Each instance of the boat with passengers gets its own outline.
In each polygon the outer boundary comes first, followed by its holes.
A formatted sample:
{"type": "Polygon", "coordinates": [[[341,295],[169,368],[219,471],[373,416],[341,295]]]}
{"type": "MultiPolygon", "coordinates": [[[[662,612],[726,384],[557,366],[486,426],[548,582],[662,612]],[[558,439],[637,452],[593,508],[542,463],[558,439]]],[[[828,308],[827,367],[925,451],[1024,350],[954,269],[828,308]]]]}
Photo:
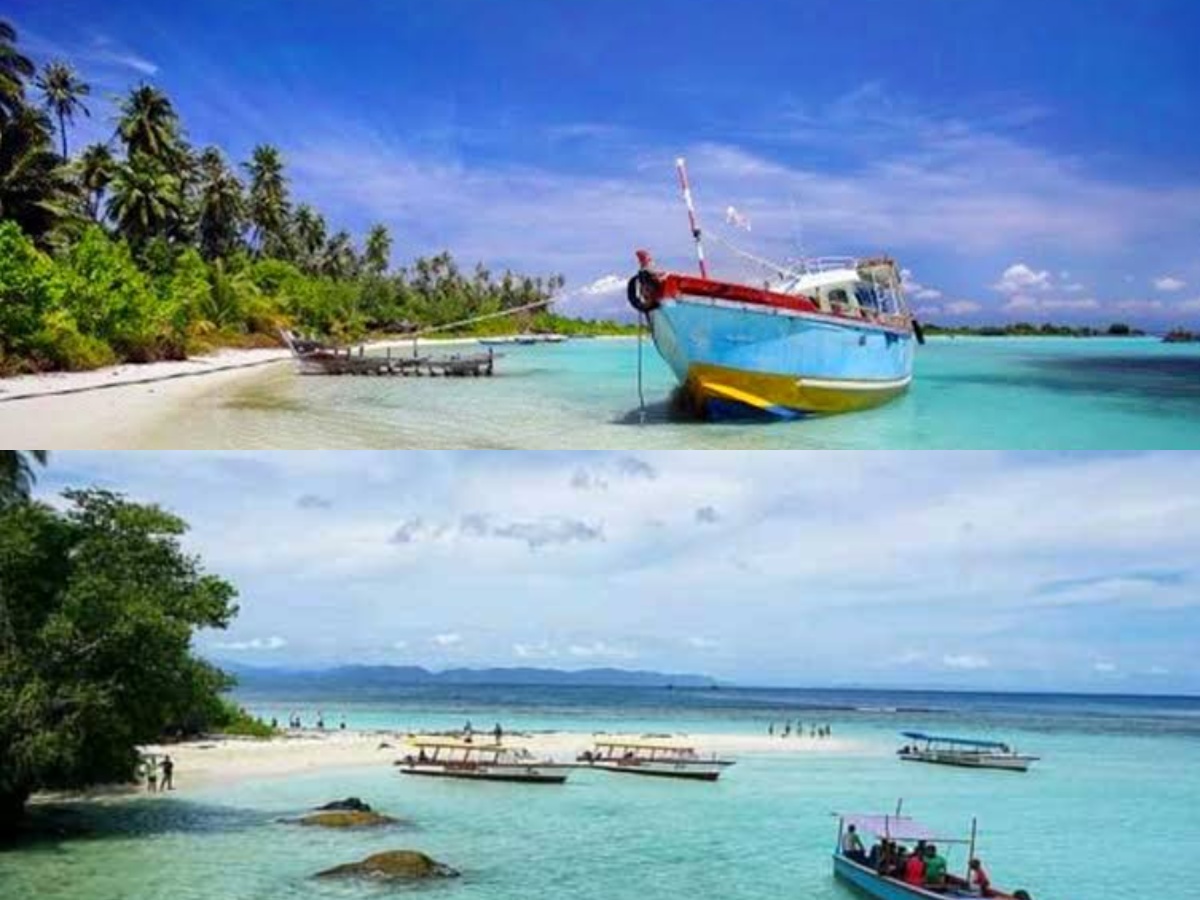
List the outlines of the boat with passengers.
{"type": "Polygon", "coordinates": [[[902,736],[911,742],[896,752],[901,760],[973,768],[986,768],[1025,772],[1038,757],[1019,753],[1007,743],[995,741],[932,735],[919,732],[902,732],[902,736]]]}
{"type": "Polygon", "coordinates": [[[977,825],[973,819],[968,837],[946,836],[902,813],[899,804],[895,814],[839,813],[838,841],[833,856],[834,876],[855,887],[865,895],[880,900],[932,900],[944,898],[995,898],[999,900],[1033,900],[1027,890],[1019,889],[1009,893],[994,887],[983,864],[976,855],[977,825]],[[958,860],[960,875],[949,870],[949,863],[959,850],[965,851],[958,860]],[[921,860],[920,866],[909,863],[913,859],[921,860]]]}
{"type": "Polygon", "coordinates": [[[670,739],[645,737],[639,738],[606,737],[596,739],[593,748],[577,757],[577,762],[596,768],[618,773],[706,781],[716,781],[724,769],[734,764],[733,760],[719,758],[715,755],[702,757],[693,746],[670,739]]]}
{"type": "Polygon", "coordinates": [[[567,767],[549,760],[538,760],[523,747],[498,743],[478,743],[462,738],[451,738],[418,736],[408,742],[416,752],[408,754],[396,763],[402,774],[483,781],[514,782],[538,784],[560,784],[566,781],[568,774],[567,767]]]}

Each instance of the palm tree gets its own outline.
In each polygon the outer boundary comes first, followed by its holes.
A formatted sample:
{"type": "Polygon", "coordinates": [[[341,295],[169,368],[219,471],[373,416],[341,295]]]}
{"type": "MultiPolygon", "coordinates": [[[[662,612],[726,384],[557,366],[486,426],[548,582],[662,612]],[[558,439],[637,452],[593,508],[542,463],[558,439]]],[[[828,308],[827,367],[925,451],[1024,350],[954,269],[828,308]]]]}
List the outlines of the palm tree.
{"type": "Polygon", "coordinates": [[[217,148],[209,146],[199,159],[199,215],[197,227],[201,252],[209,260],[230,255],[237,248],[243,228],[245,202],[242,184],[230,168],[217,148]]]}
{"type": "Polygon", "coordinates": [[[66,126],[68,122],[73,122],[76,112],[81,112],[86,116],[90,116],[90,112],[80,99],[90,93],[90,86],[78,78],[73,68],[65,62],[55,61],[47,64],[36,82],[43,95],[44,105],[48,112],[57,117],[62,150],[62,156],[64,160],[68,158],[66,126]]]}
{"type": "Polygon", "coordinates": [[[117,129],[117,134],[125,145],[127,156],[131,162],[135,156],[143,156],[165,166],[174,166],[181,161],[183,154],[182,140],[179,130],[178,117],[168,97],[160,89],[144,84],[134,89],[121,103],[117,129]]]}
{"type": "Polygon", "coordinates": [[[382,224],[376,224],[370,231],[366,242],[363,260],[367,272],[375,276],[382,276],[388,271],[392,249],[392,240],[387,228],[382,224]]]}
{"type": "Polygon", "coordinates": [[[99,221],[103,194],[115,174],[116,162],[107,145],[101,144],[92,144],[83,151],[75,165],[76,174],[79,184],[86,196],[87,211],[91,218],[99,221]]]}
{"type": "Polygon", "coordinates": [[[111,182],[111,194],[107,203],[107,211],[119,233],[127,239],[137,249],[152,237],[168,235],[179,223],[182,203],[180,179],[144,157],[138,156],[118,167],[111,182]]]}
{"type": "Polygon", "coordinates": [[[321,268],[322,273],[336,279],[341,279],[353,277],[358,273],[359,261],[352,242],[350,234],[344,229],[334,234],[330,239],[324,250],[321,268]]]}
{"type": "Polygon", "coordinates": [[[13,220],[38,243],[45,246],[52,230],[60,223],[71,216],[75,186],[60,158],[53,150],[49,120],[42,111],[26,106],[18,108],[0,132],[0,219],[13,220]]]}
{"type": "Polygon", "coordinates": [[[4,127],[24,105],[24,94],[25,82],[35,74],[36,69],[33,62],[18,51],[15,46],[17,35],[15,29],[6,21],[0,19],[0,127],[4,127]]]}
{"type": "Polygon", "coordinates": [[[36,480],[34,465],[46,465],[49,452],[42,450],[18,451],[14,450],[2,450],[0,454],[0,508],[28,499],[36,480]]]}
{"type": "Polygon", "coordinates": [[[288,249],[287,230],[289,207],[287,184],[283,171],[282,157],[278,149],[270,145],[259,145],[253,150],[252,161],[243,165],[250,177],[248,217],[253,228],[253,241],[259,253],[266,256],[285,257],[288,249]]]}
{"type": "Polygon", "coordinates": [[[309,274],[315,274],[319,271],[326,240],[326,224],[322,216],[307,204],[302,204],[297,208],[292,224],[292,231],[296,252],[296,260],[301,269],[309,274]]]}

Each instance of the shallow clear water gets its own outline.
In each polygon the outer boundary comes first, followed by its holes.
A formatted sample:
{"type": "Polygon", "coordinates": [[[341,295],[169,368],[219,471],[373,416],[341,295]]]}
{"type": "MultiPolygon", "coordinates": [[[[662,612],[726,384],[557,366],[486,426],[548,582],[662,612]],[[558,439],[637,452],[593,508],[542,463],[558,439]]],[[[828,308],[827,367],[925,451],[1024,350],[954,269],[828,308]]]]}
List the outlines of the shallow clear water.
{"type": "MultiPolygon", "coordinates": [[[[397,690],[392,698],[242,696],[251,709],[268,713],[325,708],[328,716],[345,714],[351,727],[456,727],[469,715],[480,728],[500,717],[511,729],[632,729],[764,732],[767,722],[788,717],[831,722],[836,736],[855,740],[858,750],[844,754],[745,755],[715,786],[579,772],[563,787],[473,784],[402,778],[388,767],[261,781],[166,801],[136,800],[74,810],[71,815],[97,830],[93,836],[0,853],[0,897],[63,900],[134,898],[370,898],[411,894],[457,900],[643,900],[648,897],[853,899],[856,895],[831,879],[829,854],[836,826],[831,810],[887,810],[902,796],[906,810],[955,835],[980,818],[980,850],[998,881],[1030,890],[1037,900],[1198,896],[1187,865],[1189,847],[1200,846],[1199,701],[842,692],[690,692],[473,688],[397,690]],[[893,757],[897,730],[909,727],[1000,735],[1045,758],[1027,775],[901,764],[893,757]],[[419,848],[463,870],[463,879],[417,889],[313,882],[312,872],[380,849],[419,848]],[[413,824],[373,833],[314,833],[275,821],[321,802],[353,793],[413,824]]],[[[952,867],[963,863],[960,849],[949,852],[952,867]]]]}
{"type": "Polygon", "coordinates": [[[301,377],[283,366],[234,387],[213,392],[167,419],[139,441],[149,447],[281,447],[728,448],[828,448],[1155,449],[1200,447],[1200,345],[1166,345],[1155,339],[934,339],[918,350],[914,386],[904,398],[875,411],[797,422],[715,424],[690,421],[672,412],[673,378],[650,344],[644,346],[647,422],[640,425],[636,380],[636,340],[576,340],[560,345],[506,348],[495,378],[470,380],[301,377]]]}

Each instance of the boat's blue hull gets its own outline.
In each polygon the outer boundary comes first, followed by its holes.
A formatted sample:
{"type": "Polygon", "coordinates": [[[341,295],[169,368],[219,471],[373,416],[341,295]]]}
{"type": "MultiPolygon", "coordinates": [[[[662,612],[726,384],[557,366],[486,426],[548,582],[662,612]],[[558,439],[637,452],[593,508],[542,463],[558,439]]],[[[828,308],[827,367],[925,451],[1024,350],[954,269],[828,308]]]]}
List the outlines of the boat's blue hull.
{"type": "Polygon", "coordinates": [[[900,395],[911,382],[913,361],[913,334],[907,330],[881,326],[873,323],[757,306],[691,298],[668,299],[650,314],[654,338],[659,351],[698,407],[706,413],[732,405],[783,416],[844,412],[878,405],[900,395]]]}
{"type": "Polygon", "coordinates": [[[868,867],[859,865],[836,853],[833,858],[835,875],[855,887],[867,896],[881,900],[945,900],[945,898],[966,897],[973,896],[953,889],[945,891],[935,892],[911,886],[893,879],[882,877],[868,867]]]}

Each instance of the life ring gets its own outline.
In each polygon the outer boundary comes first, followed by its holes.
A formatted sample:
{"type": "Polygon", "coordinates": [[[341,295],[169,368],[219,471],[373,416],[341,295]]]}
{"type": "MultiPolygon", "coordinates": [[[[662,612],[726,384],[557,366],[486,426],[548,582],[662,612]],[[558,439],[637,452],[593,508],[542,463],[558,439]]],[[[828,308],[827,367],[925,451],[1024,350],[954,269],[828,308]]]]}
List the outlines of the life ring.
{"type": "Polygon", "coordinates": [[[627,286],[627,300],[634,309],[643,314],[647,313],[659,307],[659,284],[657,278],[650,272],[644,269],[629,279],[627,286]]]}

